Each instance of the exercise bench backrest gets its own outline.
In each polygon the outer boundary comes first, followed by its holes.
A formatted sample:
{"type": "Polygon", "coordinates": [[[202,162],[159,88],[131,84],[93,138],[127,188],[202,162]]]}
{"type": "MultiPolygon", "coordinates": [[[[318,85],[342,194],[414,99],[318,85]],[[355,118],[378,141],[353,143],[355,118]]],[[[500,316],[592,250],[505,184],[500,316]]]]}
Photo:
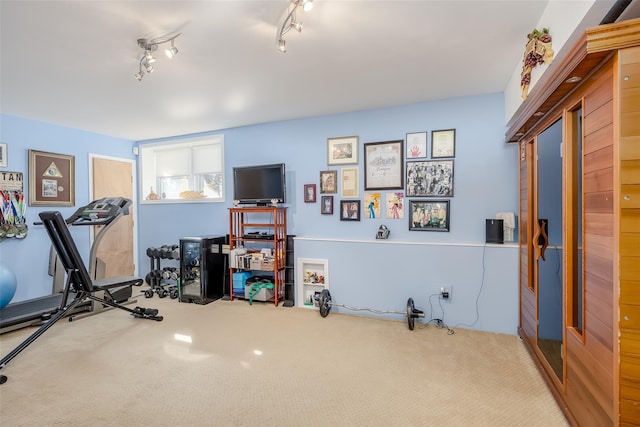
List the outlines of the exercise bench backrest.
{"type": "Polygon", "coordinates": [[[48,233],[52,243],[64,268],[70,275],[69,279],[76,292],[83,291],[91,293],[93,289],[92,281],[80,255],[66,223],[59,211],[46,211],[39,214],[40,217],[48,233]]]}

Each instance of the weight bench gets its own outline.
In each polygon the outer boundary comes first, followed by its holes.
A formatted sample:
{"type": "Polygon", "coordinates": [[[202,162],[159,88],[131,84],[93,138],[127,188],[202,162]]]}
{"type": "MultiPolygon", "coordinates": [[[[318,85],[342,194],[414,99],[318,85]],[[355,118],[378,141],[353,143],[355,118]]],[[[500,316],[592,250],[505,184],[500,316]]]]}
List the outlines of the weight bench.
{"type": "MultiPolygon", "coordinates": [[[[53,245],[64,268],[67,276],[61,304],[57,312],[31,335],[8,354],[0,360],[0,369],[4,368],[4,366],[58,321],[84,301],[91,300],[113,308],[117,308],[129,312],[133,317],[161,321],[163,317],[158,315],[158,310],[138,307],[132,309],[118,303],[111,297],[110,289],[133,285],[138,287],[143,283],[143,279],[127,276],[117,276],[104,279],[92,280],[84,264],[66,223],[59,211],[40,212],[39,215],[48,233],[53,245]],[[68,302],[69,297],[73,291],[75,294],[72,301],[68,302]],[[95,293],[103,293],[103,297],[99,297],[95,293]]],[[[6,376],[0,375],[0,384],[6,382],[6,376]]]]}

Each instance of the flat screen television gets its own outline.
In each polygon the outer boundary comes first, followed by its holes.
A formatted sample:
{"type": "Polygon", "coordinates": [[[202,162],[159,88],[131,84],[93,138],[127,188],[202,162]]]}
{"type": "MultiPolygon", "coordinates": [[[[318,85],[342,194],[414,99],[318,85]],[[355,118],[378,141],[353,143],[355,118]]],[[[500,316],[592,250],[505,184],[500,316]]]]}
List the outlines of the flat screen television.
{"type": "Polygon", "coordinates": [[[240,204],[247,204],[266,205],[270,203],[272,199],[277,199],[279,203],[285,203],[286,193],[285,164],[281,163],[279,164],[259,165],[255,166],[237,167],[233,167],[234,200],[238,200],[240,204]]]}

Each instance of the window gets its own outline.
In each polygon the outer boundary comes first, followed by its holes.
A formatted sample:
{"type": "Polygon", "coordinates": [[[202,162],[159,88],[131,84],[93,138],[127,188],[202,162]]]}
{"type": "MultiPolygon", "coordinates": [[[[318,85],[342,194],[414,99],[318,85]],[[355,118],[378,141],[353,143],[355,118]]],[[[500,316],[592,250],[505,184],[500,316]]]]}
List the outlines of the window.
{"type": "Polygon", "coordinates": [[[201,138],[176,141],[168,143],[156,143],[140,145],[139,150],[141,185],[141,203],[224,202],[224,164],[223,151],[224,139],[223,135],[215,135],[201,138]]]}

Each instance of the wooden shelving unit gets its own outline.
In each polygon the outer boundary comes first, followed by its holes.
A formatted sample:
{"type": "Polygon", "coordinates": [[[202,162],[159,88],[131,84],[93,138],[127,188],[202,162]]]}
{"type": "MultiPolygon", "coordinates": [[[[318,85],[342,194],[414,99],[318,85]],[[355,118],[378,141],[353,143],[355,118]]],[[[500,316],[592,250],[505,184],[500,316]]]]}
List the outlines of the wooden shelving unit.
{"type": "MultiPolygon", "coordinates": [[[[241,271],[249,271],[257,274],[264,273],[273,274],[274,296],[268,301],[273,301],[276,306],[284,299],[285,270],[286,258],[287,231],[286,218],[286,208],[280,207],[266,206],[268,207],[235,207],[229,209],[229,246],[230,252],[237,248],[245,248],[249,251],[259,251],[264,248],[272,249],[273,259],[273,264],[264,264],[258,268],[248,268],[230,267],[230,277],[234,278],[234,273],[241,271]]],[[[237,298],[245,298],[245,294],[236,293],[231,284],[230,300],[237,298]]]]}

